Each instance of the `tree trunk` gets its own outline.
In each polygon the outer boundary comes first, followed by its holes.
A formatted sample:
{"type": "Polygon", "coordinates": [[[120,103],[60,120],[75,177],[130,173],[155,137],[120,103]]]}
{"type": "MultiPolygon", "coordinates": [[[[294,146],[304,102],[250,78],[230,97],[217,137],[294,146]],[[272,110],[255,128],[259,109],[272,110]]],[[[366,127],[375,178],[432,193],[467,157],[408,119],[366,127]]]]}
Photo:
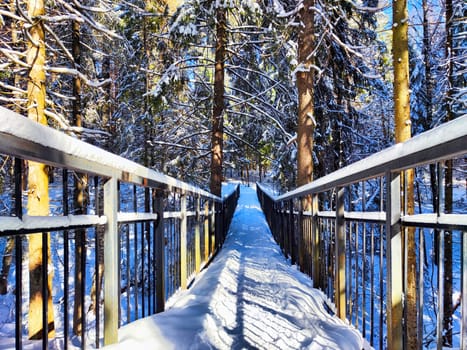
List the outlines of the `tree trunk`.
{"type": "MultiPolygon", "coordinates": [[[[45,6],[43,0],[29,0],[27,4],[28,17],[35,19],[29,30],[29,37],[27,55],[27,64],[31,67],[28,76],[28,99],[27,104],[28,118],[45,125],[47,121],[44,111],[45,107],[46,84],[45,65],[46,56],[45,49],[45,36],[43,24],[37,17],[45,15],[45,6]]],[[[52,301],[52,282],[53,274],[51,269],[48,274],[48,281],[42,281],[43,269],[50,267],[50,237],[47,237],[47,254],[48,262],[42,262],[42,233],[29,235],[29,263],[30,285],[29,318],[28,316],[29,334],[30,339],[41,339],[43,330],[42,309],[44,295],[42,293],[42,284],[47,283],[47,295],[48,325],[49,337],[53,337],[55,333],[54,326],[54,317],[52,301]]],[[[48,172],[46,165],[29,161],[28,186],[28,215],[35,216],[49,216],[48,172]]]]}
{"type": "MultiPolygon", "coordinates": [[[[314,59],[311,55],[314,48],[314,14],[309,10],[314,4],[315,0],[305,0],[303,8],[300,12],[300,18],[302,25],[298,34],[298,62],[303,68],[297,74],[298,104],[297,143],[297,186],[305,185],[313,180],[313,153],[315,121],[314,108],[314,59]]],[[[308,197],[303,200],[303,210],[310,210],[311,206],[311,198],[308,197]]]]}
{"type": "MultiPolygon", "coordinates": [[[[314,48],[314,15],[310,8],[315,4],[314,0],[304,0],[303,7],[300,12],[300,20],[302,25],[298,34],[298,62],[303,68],[297,72],[298,106],[297,141],[297,186],[305,185],[313,180],[313,151],[315,122],[314,109],[314,59],[311,55],[314,48]]],[[[302,242],[305,237],[304,233],[306,229],[306,220],[302,220],[299,241],[298,262],[302,272],[304,271],[305,257],[305,247],[310,245],[302,242]]],[[[311,210],[311,196],[307,196],[303,198],[301,205],[304,211],[311,210]]]]}
{"type": "MultiPolygon", "coordinates": [[[[452,232],[447,230],[443,232],[445,236],[444,241],[444,262],[439,262],[444,264],[444,306],[443,329],[443,346],[452,347],[453,333],[452,327],[453,323],[452,280],[453,276],[452,265],[452,232]]],[[[452,0],[446,0],[445,4],[446,8],[445,12],[446,22],[445,28],[446,34],[446,43],[445,52],[447,67],[447,74],[448,88],[446,94],[446,122],[453,119],[452,100],[452,95],[454,82],[452,57],[454,54],[453,49],[453,4],[452,0]]],[[[453,197],[452,179],[453,163],[451,159],[445,162],[445,190],[444,188],[445,198],[444,209],[445,213],[452,213],[453,197]]]]}
{"type": "Polygon", "coordinates": [[[217,38],[215,56],[214,94],[211,139],[211,174],[210,189],[213,194],[220,196],[221,191],[223,168],[223,126],[224,104],[224,93],[225,89],[224,82],[224,72],[225,50],[227,38],[226,37],[226,14],[224,8],[220,7],[217,10],[217,22],[216,26],[217,38]]]}
{"type": "MultiPolygon", "coordinates": [[[[85,270],[86,248],[86,229],[76,229],[74,234],[75,240],[75,271],[74,269],[75,286],[73,316],[73,334],[82,336],[84,319],[85,270]]],[[[86,214],[86,209],[88,201],[87,194],[87,187],[88,179],[87,174],[77,173],[74,179],[74,215],[81,215],[86,214]]],[[[81,79],[78,77],[73,77],[73,124],[78,127],[82,127],[83,125],[81,110],[81,79]]],[[[72,52],[74,60],[74,68],[81,71],[80,23],[73,20],[72,27],[72,52]]]]}
{"type": "MultiPolygon", "coordinates": [[[[409,57],[408,34],[408,21],[407,0],[393,1],[393,54],[394,76],[394,99],[395,129],[396,143],[403,142],[411,138],[410,102],[409,79],[409,57]]],[[[407,272],[406,298],[405,311],[407,320],[406,325],[407,349],[417,349],[417,268],[415,232],[415,228],[406,228],[404,232],[407,234],[407,246],[404,248],[407,255],[407,265],[405,268],[407,272]]],[[[406,171],[406,175],[402,182],[407,206],[407,210],[406,214],[410,215],[414,213],[414,171],[411,169],[406,171]]]]}
{"type": "Polygon", "coordinates": [[[300,13],[300,17],[302,24],[298,38],[298,62],[304,68],[297,73],[298,103],[297,147],[297,186],[301,186],[312,181],[313,177],[313,134],[315,126],[314,105],[314,71],[312,66],[315,60],[311,57],[314,47],[314,14],[308,9],[314,5],[314,0],[305,0],[303,8],[300,13]]]}

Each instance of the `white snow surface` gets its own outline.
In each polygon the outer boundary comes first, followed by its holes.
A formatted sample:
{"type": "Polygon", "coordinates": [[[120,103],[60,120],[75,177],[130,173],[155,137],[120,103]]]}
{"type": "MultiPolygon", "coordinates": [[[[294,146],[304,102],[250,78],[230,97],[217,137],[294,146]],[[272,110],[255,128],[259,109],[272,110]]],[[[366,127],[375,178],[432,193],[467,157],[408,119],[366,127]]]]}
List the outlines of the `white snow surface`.
{"type": "Polygon", "coordinates": [[[363,341],[358,331],[328,313],[329,307],[325,306],[327,298],[321,291],[312,288],[312,281],[286,260],[271,234],[253,188],[242,186],[240,199],[223,248],[214,260],[198,277],[190,289],[179,293],[165,312],[130,323],[119,330],[119,343],[105,348],[109,350],[128,349],[266,349],[363,349],[363,341]]]}

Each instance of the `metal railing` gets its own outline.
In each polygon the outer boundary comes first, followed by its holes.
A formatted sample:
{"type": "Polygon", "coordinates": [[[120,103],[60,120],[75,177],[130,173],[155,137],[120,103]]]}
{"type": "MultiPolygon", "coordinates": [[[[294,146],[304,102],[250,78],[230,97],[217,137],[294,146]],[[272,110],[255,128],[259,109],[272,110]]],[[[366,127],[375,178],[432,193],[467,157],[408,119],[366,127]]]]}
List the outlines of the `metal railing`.
{"type": "Polygon", "coordinates": [[[334,303],[337,315],[353,324],[376,349],[397,349],[431,347],[435,344],[438,349],[450,341],[459,348],[467,349],[467,192],[466,187],[467,157],[467,117],[462,117],[419,135],[404,143],[396,145],[285,194],[276,197],[258,183],[258,196],[274,236],[286,255],[313,279],[314,286],[323,290],[334,303]],[[458,167],[454,174],[454,210],[448,213],[444,209],[444,180],[445,162],[452,162],[458,167]],[[408,168],[417,172],[416,195],[417,210],[415,215],[407,215],[408,199],[403,185],[408,168]],[[437,169],[438,177],[437,189],[438,207],[434,208],[423,196],[430,165],[437,169]],[[445,252],[453,255],[448,267],[445,262],[445,252]],[[454,301],[452,305],[447,300],[448,293],[454,301]],[[411,242],[415,244],[415,249],[408,247],[411,242]],[[451,319],[448,326],[445,316],[451,319]],[[445,283],[450,283],[450,288],[445,288],[445,283]]]}
{"type": "Polygon", "coordinates": [[[166,300],[180,288],[187,288],[193,278],[211,259],[223,243],[239,194],[239,187],[223,199],[205,191],[152,170],[47,127],[40,125],[6,109],[0,107],[0,156],[3,163],[11,166],[11,174],[4,177],[1,203],[14,203],[11,207],[4,205],[0,211],[0,242],[10,240],[15,245],[10,254],[12,266],[7,293],[15,295],[9,322],[14,323],[14,346],[20,350],[25,342],[30,342],[23,318],[28,308],[28,275],[26,266],[28,239],[35,234],[41,235],[43,244],[42,281],[42,324],[48,323],[47,295],[52,292],[55,322],[42,330],[37,336],[45,349],[50,345],[49,333],[51,326],[55,331],[55,338],[65,350],[71,344],[84,348],[89,343],[96,347],[117,342],[117,330],[121,325],[164,310],[166,300]],[[49,165],[51,216],[34,217],[26,215],[26,188],[24,174],[26,161],[34,161],[49,165]],[[73,207],[73,192],[77,190],[76,177],[87,179],[88,206],[83,214],[73,207]],[[53,292],[49,290],[45,281],[54,273],[53,292]],[[49,240],[51,249],[49,257],[46,246],[49,240]],[[76,287],[79,279],[83,287],[76,287]],[[81,305],[76,312],[76,304],[81,305]]]}

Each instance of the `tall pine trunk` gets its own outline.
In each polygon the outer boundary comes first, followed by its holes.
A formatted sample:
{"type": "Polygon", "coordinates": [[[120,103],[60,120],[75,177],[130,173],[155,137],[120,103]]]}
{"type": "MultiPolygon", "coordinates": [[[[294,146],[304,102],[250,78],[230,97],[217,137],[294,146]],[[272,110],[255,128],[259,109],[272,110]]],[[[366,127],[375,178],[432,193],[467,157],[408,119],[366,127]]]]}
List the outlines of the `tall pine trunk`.
{"type": "MultiPolygon", "coordinates": [[[[315,0],[305,0],[299,15],[302,25],[299,30],[298,37],[298,63],[303,68],[298,71],[296,76],[298,93],[298,111],[297,134],[297,186],[305,185],[313,180],[313,152],[315,121],[314,110],[314,58],[311,56],[314,48],[314,15],[310,8],[315,4],[315,0]]],[[[299,265],[303,272],[305,267],[305,244],[300,243],[298,255],[299,265]]],[[[303,198],[301,205],[303,210],[307,211],[311,210],[312,201],[310,195],[303,198]]],[[[306,232],[306,220],[302,220],[302,224],[301,233],[306,232]]],[[[301,242],[305,238],[301,236],[298,241],[301,242]]]]}
{"type": "Polygon", "coordinates": [[[224,68],[226,41],[227,41],[226,32],[226,10],[222,7],[218,7],[217,10],[216,34],[217,33],[215,57],[214,90],[214,100],[212,120],[211,141],[211,174],[210,189],[213,194],[220,196],[223,174],[223,126],[224,104],[224,94],[225,90],[224,81],[224,68]]]}
{"type": "MultiPolygon", "coordinates": [[[[52,301],[52,270],[50,260],[50,236],[47,237],[47,247],[43,247],[43,233],[29,235],[29,264],[30,286],[29,315],[28,319],[29,335],[31,339],[42,339],[43,323],[43,300],[42,285],[46,282],[47,298],[47,309],[48,317],[46,326],[50,337],[55,336],[54,323],[54,317],[52,301]],[[44,266],[42,249],[47,249],[47,257],[49,261],[44,266]],[[49,269],[47,281],[43,281],[44,268],[49,269]]],[[[46,57],[45,44],[45,34],[43,24],[39,17],[45,15],[45,5],[43,0],[28,0],[27,5],[28,18],[35,18],[29,30],[29,37],[27,55],[27,63],[30,67],[27,87],[28,97],[27,104],[28,118],[45,125],[48,123],[45,114],[46,81],[45,66],[46,57]]],[[[49,216],[48,174],[47,167],[43,164],[28,161],[28,201],[27,210],[29,216],[49,216]]]]}
{"type": "MultiPolygon", "coordinates": [[[[396,143],[403,142],[411,138],[410,101],[409,80],[409,61],[408,38],[408,19],[407,0],[393,1],[393,55],[394,77],[394,100],[395,122],[395,133],[396,143]]],[[[406,326],[407,349],[417,349],[417,302],[417,271],[415,229],[410,227],[404,230],[406,237],[407,246],[403,249],[407,255],[405,270],[407,271],[407,285],[405,286],[406,296],[405,304],[406,326]]],[[[410,215],[414,213],[414,169],[407,170],[402,182],[407,208],[401,208],[406,215],[410,215]]]]}
{"type": "MultiPolygon", "coordinates": [[[[86,229],[76,229],[74,234],[75,240],[75,272],[74,276],[75,280],[74,306],[73,313],[73,333],[77,335],[82,335],[83,329],[84,303],[86,244],[86,229]]],[[[88,179],[87,174],[77,173],[74,179],[74,215],[81,215],[86,214],[86,209],[88,200],[87,195],[87,185],[88,179]]],[[[82,127],[83,125],[81,110],[81,80],[77,75],[73,79],[73,97],[74,97],[72,109],[73,123],[76,127],[82,127]]],[[[72,51],[74,62],[74,68],[81,71],[81,58],[80,23],[73,20],[72,27],[72,51]]]]}
{"type": "MultiPolygon", "coordinates": [[[[314,0],[304,0],[304,4],[300,14],[300,18],[302,25],[298,34],[298,62],[302,67],[297,74],[298,102],[297,149],[297,186],[302,186],[312,181],[313,177],[313,145],[314,141],[313,134],[315,126],[314,105],[314,59],[311,55],[314,48],[314,16],[310,9],[314,4],[314,0]]],[[[309,202],[306,206],[308,208],[309,202]]]]}

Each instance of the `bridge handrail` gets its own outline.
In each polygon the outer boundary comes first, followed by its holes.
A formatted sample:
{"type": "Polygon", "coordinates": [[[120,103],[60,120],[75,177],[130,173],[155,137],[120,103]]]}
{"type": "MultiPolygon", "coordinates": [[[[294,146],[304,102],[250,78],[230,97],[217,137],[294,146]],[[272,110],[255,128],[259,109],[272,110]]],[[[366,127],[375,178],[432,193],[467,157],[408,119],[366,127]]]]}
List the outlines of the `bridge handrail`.
{"type": "MultiPolygon", "coordinates": [[[[134,253],[126,252],[127,286],[127,300],[129,300],[130,254],[136,259],[138,254],[142,255],[136,275],[142,274],[141,281],[137,275],[134,280],[136,291],[136,309],[134,317],[138,318],[138,293],[141,288],[142,309],[144,308],[146,277],[148,313],[163,311],[167,295],[165,276],[169,268],[164,264],[170,259],[173,267],[170,273],[177,275],[171,288],[187,288],[194,275],[209,262],[223,244],[239,195],[239,186],[222,198],[202,189],[176,179],[99,148],[47,126],[42,125],[0,106],[0,155],[15,157],[15,188],[10,190],[16,199],[14,206],[15,216],[0,216],[0,236],[10,236],[15,238],[15,264],[19,266],[22,259],[22,239],[25,235],[42,232],[43,240],[49,235],[48,231],[64,232],[63,236],[68,238],[68,230],[79,228],[104,227],[104,305],[104,344],[112,344],[118,340],[117,332],[120,325],[121,266],[119,261],[122,249],[129,249],[129,233],[131,224],[135,242],[141,237],[140,244],[134,253]],[[95,215],[70,215],[63,210],[63,215],[49,216],[23,216],[21,180],[21,169],[23,160],[34,161],[67,171],[71,170],[94,176],[96,192],[94,196],[95,215]],[[119,211],[121,184],[133,184],[134,212],[119,211]],[[144,195],[150,197],[148,207],[141,210],[137,203],[137,187],[146,189],[144,195]],[[103,211],[99,208],[97,191],[103,189],[103,211]],[[120,232],[126,226],[127,248],[122,247],[121,236],[126,235],[120,232]],[[168,259],[165,255],[166,248],[171,255],[168,259]],[[168,206],[169,199],[174,202],[173,207],[168,206]],[[145,267],[149,270],[145,276],[145,267]]],[[[17,350],[22,348],[22,274],[16,273],[15,341],[17,350]]],[[[100,344],[100,319],[96,313],[96,347],[100,344]]],[[[63,203],[68,203],[68,185],[63,174],[63,203]]],[[[48,343],[48,327],[42,327],[43,347],[48,343]]],[[[64,326],[65,349],[68,345],[68,326],[64,326]]],[[[68,286],[68,267],[64,268],[64,283],[68,286]]],[[[65,321],[68,316],[68,294],[65,299],[65,321]]],[[[82,347],[86,346],[86,333],[82,332],[82,347]]],[[[43,303],[43,313],[47,314],[47,303],[43,303]]],[[[46,288],[44,283],[41,290],[47,296],[46,288]]],[[[148,316],[143,309],[141,317],[148,316]]],[[[81,322],[85,322],[85,316],[81,315],[81,322]]],[[[98,245],[96,232],[96,250],[98,245]]],[[[99,304],[96,309],[99,313],[99,304]]]]}
{"type": "Polygon", "coordinates": [[[119,156],[54,129],[35,122],[1,106],[0,109],[0,153],[27,159],[62,168],[64,164],[69,169],[107,177],[114,177],[118,180],[136,184],[157,187],[162,184],[167,186],[207,197],[219,202],[221,198],[199,188],[143,166],[137,163],[119,156]]]}
{"type": "MultiPolygon", "coordinates": [[[[261,184],[257,184],[258,197],[274,237],[286,255],[313,279],[314,286],[323,290],[335,302],[337,315],[359,327],[365,338],[366,326],[370,325],[370,343],[377,348],[402,349],[417,341],[420,349],[423,333],[423,295],[419,295],[423,287],[423,251],[413,259],[419,259],[416,266],[420,275],[417,287],[418,317],[417,325],[410,324],[411,329],[417,328],[417,336],[403,336],[407,329],[406,292],[407,268],[403,263],[408,260],[407,236],[409,227],[420,229],[417,244],[424,245],[425,229],[433,229],[438,232],[459,232],[460,236],[455,240],[462,242],[455,248],[461,255],[461,269],[467,269],[467,212],[449,213],[440,205],[430,213],[407,214],[407,198],[401,186],[405,181],[405,170],[427,165],[438,164],[437,172],[442,180],[444,172],[444,162],[467,155],[467,116],[463,116],[417,136],[403,143],[395,145],[298,188],[281,195],[275,195],[261,184]],[[366,211],[365,206],[366,191],[365,186],[371,181],[375,187],[379,200],[376,211],[366,211]],[[370,277],[376,272],[368,268],[368,264],[379,267],[378,281],[374,282],[372,276],[368,296],[366,290],[370,277]],[[354,206],[344,193],[354,190],[360,197],[358,206],[354,206]],[[374,318],[375,309],[379,309],[379,322],[374,318]],[[372,342],[378,334],[378,345],[372,342]],[[379,330],[375,331],[373,327],[378,322],[379,330]],[[375,297],[375,289],[379,295],[375,297]]],[[[440,286],[438,292],[436,340],[439,349],[443,343],[444,292],[440,286]]],[[[459,309],[463,319],[460,337],[460,348],[467,347],[467,293],[460,295],[459,309]]],[[[444,261],[444,233],[440,233],[436,259],[444,261]]],[[[441,204],[444,200],[444,185],[439,178],[437,198],[441,204]]],[[[464,270],[458,282],[463,290],[467,290],[467,275],[464,270]]],[[[439,267],[438,281],[444,279],[444,268],[439,267]]]]}
{"type": "Polygon", "coordinates": [[[389,170],[394,173],[410,168],[467,153],[467,116],[463,116],[430,130],[416,136],[403,143],[396,144],[390,147],[311,182],[296,189],[278,196],[276,200],[280,201],[300,196],[327,191],[333,188],[346,186],[352,183],[384,175],[389,170]]]}

